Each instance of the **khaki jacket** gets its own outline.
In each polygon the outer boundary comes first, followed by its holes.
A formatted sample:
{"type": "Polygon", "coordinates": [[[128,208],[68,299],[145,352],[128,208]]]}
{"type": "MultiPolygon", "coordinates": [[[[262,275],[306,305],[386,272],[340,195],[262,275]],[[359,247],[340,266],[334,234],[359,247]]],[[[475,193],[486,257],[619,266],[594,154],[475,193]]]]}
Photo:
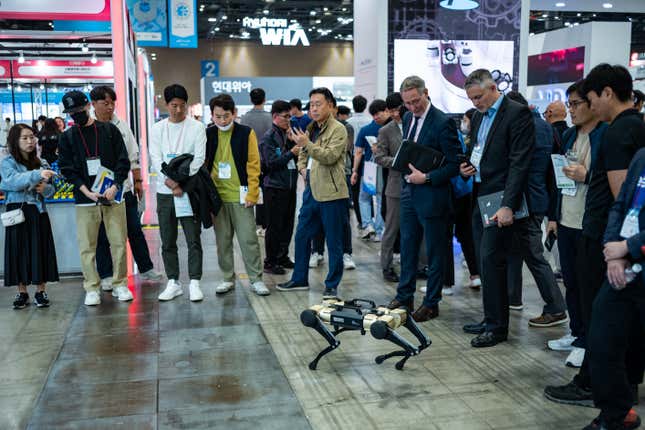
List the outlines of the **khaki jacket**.
{"type": "MultiPolygon", "coordinates": [[[[320,132],[314,142],[308,142],[300,153],[298,160],[298,170],[301,171],[307,167],[309,156],[312,160],[311,170],[309,174],[310,187],[315,200],[322,202],[348,198],[349,194],[346,181],[345,170],[345,154],[347,142],[347,132],[345,126],[330,115],[326,122],[322,126],[320,132]]],[[[316,122],[312,121],[307,128],[311,135],[316,122]]]]}

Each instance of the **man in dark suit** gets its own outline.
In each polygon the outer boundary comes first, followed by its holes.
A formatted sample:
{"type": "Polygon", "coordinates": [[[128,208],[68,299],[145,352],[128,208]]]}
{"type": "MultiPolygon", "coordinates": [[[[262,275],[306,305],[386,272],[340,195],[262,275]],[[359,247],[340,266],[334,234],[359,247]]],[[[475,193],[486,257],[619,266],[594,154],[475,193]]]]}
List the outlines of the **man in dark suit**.
{"type": "Polygon", "coordinates": [[[403,137],[434,149],[443,153],[445,160],[442,166],[429,172],[421,172],[409,163],[410,174],[405,175],[401,193],[401,274],[396,297],[389,305],[390,309],[404,306],[413,310],[413,296],[416,289],[417,266],[421,238],[425,237],[428,266],[427,272],[428,276],[426,294],[422,304],[412,315],[414,320],[420,322],[429,320],[438,316],[443,278],[447,224],[452,210],[451,200],[450,178],[458,174],[458,154],[462,152],[455,122],[431,104],[424,81],[417,76],[410,76],[403,81],[400,88],[401,96],[406,107],[410,112],[405,114],[403,121],[403,137]]]}
{"type": "Polygon", "coordinates": [[[466,78],[465,89],[477,112],[473,115],[471,136],[473,149],[469,164],[465,162],[460,165],[460,171],[463,176],[475,176],[475,183],[473,193],[475,198],[503,191],[502,205],[491,219],[497,226],[483,227],[479,206],[473,211],[473,234],[482,276],[483,292],[484,322],[464,326],[464,332],[478,334],[471,342],[472,347],[490,347],[507,339],[509,316],[509,300],[507,284],[507,259],[513,251],[512,236],[524,227],[525,221],[515,222],[513,214],[522,206],[535,138],[534,122],[529,107],[505,98],[498,90],[489,70],[477,69],[466,78]]]}

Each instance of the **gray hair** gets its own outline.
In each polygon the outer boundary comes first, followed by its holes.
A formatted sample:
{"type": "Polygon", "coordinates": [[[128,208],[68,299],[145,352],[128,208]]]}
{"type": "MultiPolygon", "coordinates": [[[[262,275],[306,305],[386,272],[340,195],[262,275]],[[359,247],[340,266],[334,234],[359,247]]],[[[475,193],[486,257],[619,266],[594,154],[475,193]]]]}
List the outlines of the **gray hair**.
{"type": "Polygon", "coordinates": [[[413,76],[406,77],[401,84],[400,88],[400,92],[402,93],[409,90],[413,89],[417,89],[420,95],[425,88],[425,83],[423,79],[415,75],[411,75],[413,76]]]}
{"type": "Polygon", "coordinates": [[[491,73],[486,69],[477,69],[469,74],[465,81],[464,85],[464,89],[466,90],[471,87],[475,86],[479,86],[483,88],[493,85],[496,86],[496,83],[492,77],[491,73]]]}

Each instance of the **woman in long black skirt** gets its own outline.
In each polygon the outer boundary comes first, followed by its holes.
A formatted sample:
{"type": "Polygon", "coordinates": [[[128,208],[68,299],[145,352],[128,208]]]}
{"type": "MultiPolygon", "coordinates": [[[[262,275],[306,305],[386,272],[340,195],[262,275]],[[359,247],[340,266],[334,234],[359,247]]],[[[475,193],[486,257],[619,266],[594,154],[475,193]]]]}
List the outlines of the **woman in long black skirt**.
{"type": "Polygon", "coordinates": [[[32,128],[24,124],[16,124],[9,131],[7,138],[7,149],[10,155],[0,161],[0,190],[5,192],[6,211],[21,209],[25,218],[24,222],[6,227],[5,236],[4,285],[8,287],[18,286],[18,293],[13,304],[14,309],[21,309],[29,305],[29,296],[27,292],[27,285],[37,285],[34,301],[38,307],[49,307],[49,301],[45,290],[47,282],[55,282],[59,280],[55,249],[49,218],[45,206],[44,198],[53,195],[55,189],[48,183],[56,172],[41,168],[41,161],[37,156],[36,149],[37,139],[32,128]]]}

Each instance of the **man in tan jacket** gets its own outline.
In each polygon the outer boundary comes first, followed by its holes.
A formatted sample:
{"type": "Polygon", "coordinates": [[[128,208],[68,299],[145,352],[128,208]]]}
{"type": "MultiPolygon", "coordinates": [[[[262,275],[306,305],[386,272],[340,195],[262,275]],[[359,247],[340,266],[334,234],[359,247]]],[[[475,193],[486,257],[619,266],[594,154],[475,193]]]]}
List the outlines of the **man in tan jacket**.
{"type": "Polygon", "coordinates": [[[337,297],[337,288],[343,273],[343,235],[344,223],[348,222],[346,214],[349,196],[344,169],[344,157],[346,146],[347,133],[344,126],[333,117],[333,95],[328,88],[315,88],[310,93],[310,115],[313,120],[305,131],[296,128],[289,131],[290,137],[301,149],[298,161],[298,169],[305,179],[306,185],[303,195],[303,203],[299,214],[295,242],[295,266],[291,280],[276,287],[279,291],[305,290],[309,288],[308,281],[309,257],[313,238],[324,229],[329,255],[329,271],[325,280],[325,290],[322,298],[337,297]]]}

